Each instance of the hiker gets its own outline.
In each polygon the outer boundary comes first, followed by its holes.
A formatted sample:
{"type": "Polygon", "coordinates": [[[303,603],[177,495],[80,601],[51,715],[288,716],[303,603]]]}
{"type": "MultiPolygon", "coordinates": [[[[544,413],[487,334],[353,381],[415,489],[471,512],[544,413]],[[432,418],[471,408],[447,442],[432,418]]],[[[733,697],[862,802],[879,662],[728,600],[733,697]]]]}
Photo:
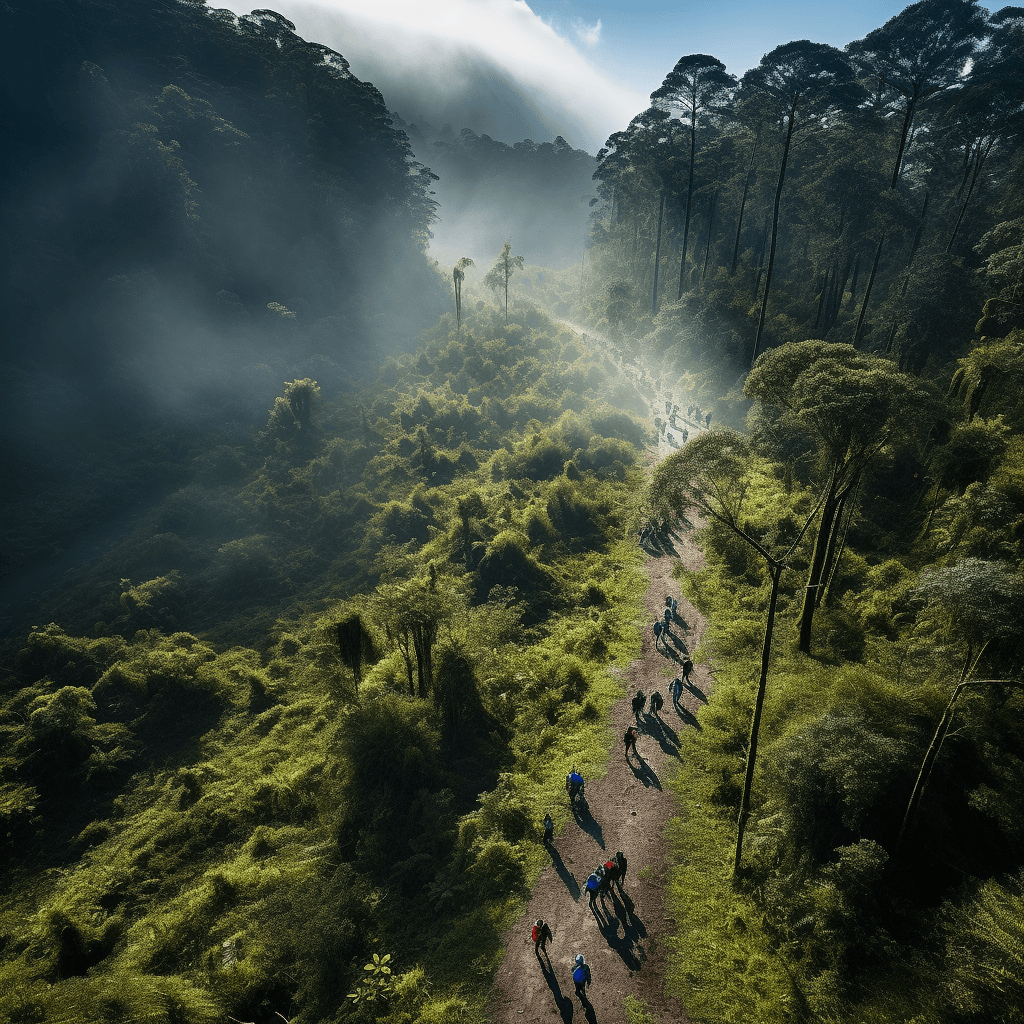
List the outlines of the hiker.
{"type": "Polygon", "coordinates": [[[637,730],[631,725],[626,731],[624,735],[625,753],[626,760],[628,760],[631,747],[639,758],[636,746],[638,735],[637,730]]]}
{"type": "Polygon", "coordinates": [[[546,953],[546,942],[553,939],[553,935],[548,924],[541,919],[537,919],[532,930],[532,937],[535,947],[535,953],[539,956],[540,952],[546,953]]]}
{"type": "Polygon", "coordinates": [[[651,694],[650,703],[651,713],[656,716],[657,716],[663,707],[663,698],[659,691],[655,691],[651,694]]]}
{"type": "Polygon", "coordinates": [[[631,706],[637,723],[639,723],[640,715],[643,711],[646,701],[645,693],[639,689],[632,699],[631,706]]]}
{"type": "Polygon", "coordinates": [[[574,767],[570,773],[566,778],[566,790],[568,794],[572,808],[575,812],[578,797],[583,793],[584,787],[584,780],[578,769],[574,767]]]}
{"type": "Polygon", "coordinates": [[[682,677],[676,677],[672,683],[672,689],[673,703],[678,704],[681,697],[683,682],[682,677]]]}
{"type": "Polygon", "coordinates": [[[609,884],[607,877],[605,864],[601,863],[595,870],[594,873],[599,879],[598,895],[603,897],[608,890],[609,884]]]}
{"type": "Polygon", "coordinates": [[[621,876],[621,872],[617,863],[613,859],[605,862],[605,876],[607,880],[610,889],[612,883],[617,882],[621,876]]]}
{"type": "Polygon", "coordinates": [[[545,845],[550,845],[553,841],[554,824],[549,814],[546,814],[543,823],[544,837],[543,841],[545,845]]]}
{"type": "Polygon", "coordinates": [[[573,979],[575,986],[575,993],[582,1003],[587,1003],[589,1002],[586,996],[586,987],[590,985],[592,980],[589,965],[587,965],[582,954],[577,954],[575,958],[575,966],[573,972],[573,979]]]}
{"type": "Polygon", "coordinates": [[[587,879],[585,886],[588,896],[590,908],[597,914],[595,902],[597,896],[601,885],[600,879],[596,873],[592,873],[587,879]]]}
{"type": "Polygon", "coordinates": [[[661,638],[664,627],[662,620],[659,619],[654,622],[653,629],[655,640],[655,649],[658,650],[661,642],[661,638]]]}
{"type": "Polygon", "coordinates": [[[674,598],[671,601],[671,611],[673,619],[676,619],[678,615],[678,600],[674,598]]]}
{"type": "Polygon", "coordinates": [[[619,868],[620,874],[617,880],[621,891],[622,888],[622,884],[625,878],[627,870],[627,860],[626,856],[622,851],[618,851],[615,856],[615,860],[619,868]]]}
{"type": "Polygon", "coordinates": [[[694,667],[692,660],[688,656],[684,661],[682,667],[682,681],[689,684],[689,676],[694,667]]]}
{"type": "Polygon", "coordinates": [[[671,608],[672,600],[671,596],[666,595],[665,600],[665,608],[671,608]]]}
{"type": "Polygon", "coordinates": [[[663,617],[664,619],[664,635],[670,635],[670,627],[672,619],[672,612],[670,606],[665,609],[663,617]]]}

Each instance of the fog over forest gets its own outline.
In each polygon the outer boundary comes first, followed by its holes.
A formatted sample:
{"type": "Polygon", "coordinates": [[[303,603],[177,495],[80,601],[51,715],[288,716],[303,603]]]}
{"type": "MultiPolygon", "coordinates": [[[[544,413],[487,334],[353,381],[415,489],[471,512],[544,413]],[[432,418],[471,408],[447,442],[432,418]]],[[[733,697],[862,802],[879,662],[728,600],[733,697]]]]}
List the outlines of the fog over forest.
{"type": "Polygon", "coordinates": [[[439,7],[434,27],[308,3],[248,12],[191,0],[8,0],[0,4],[2,313],[0,666],[0,1019],[21,1022],[478,1023],[574,1014],[570,971],[584,946],[596,978],[579,1011],[590,1020],[861,1024],[1016,1024],[1024,1014],[1024,644],[1024,8],[985,9],[974,0],[921,0],[841,48],[804,39],[779,45],[737,75],[712,53],[681,53],[650,97],[630,97],[523,4],[502,7],[509,44],[447,26],[462,6],[439,7]],[[581,850],[610,857],[626,834],[634,873],[588,908],[581,850]],[[528,908],[552,891],[565,903],[549,961],[530,959],[528,908]],[[629,814],[640,790],[670,821],[654,829],[629,814]],[[570,768],[584,772],[592,802],[576,806],[563,785],[570,768]],[[639,678],[664,701],[629,710],[639,678]],[[620,753],[622,722],[636,722],[641,743],[620,753]],[[652,606],[675,632],[652,632],[652,606]]]}

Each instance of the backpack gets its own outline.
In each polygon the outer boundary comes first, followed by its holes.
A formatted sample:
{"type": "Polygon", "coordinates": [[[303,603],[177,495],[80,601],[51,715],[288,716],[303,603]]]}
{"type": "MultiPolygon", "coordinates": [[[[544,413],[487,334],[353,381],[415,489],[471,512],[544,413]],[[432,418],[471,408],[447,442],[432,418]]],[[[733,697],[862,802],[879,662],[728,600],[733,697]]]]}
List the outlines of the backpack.
{"type": "Polygon", "coordinates": [[[573,979],[576,984],[583,984],[586,980],[586,970],[584,965],[580,965],[573,970],[573,979]]]}
{"type": "Polygon", "coordinates": [[[663,622],[660,620],[658,620],[654,623],[653,630],[655,637],[660,636],[663,630],[664,626],[663,622]]]}
{"type": "Polygon", "coordinates": [[[587,890],[594,893],[599,887],[600,881],[596,874],[592,874],[587,880],[586,885],[587,890]]]}
{"type": "Polygon", "coordinates": [[[540,930],[535,924],[532,929],[531,937],[534,942],[538,942],[540,930]]]}

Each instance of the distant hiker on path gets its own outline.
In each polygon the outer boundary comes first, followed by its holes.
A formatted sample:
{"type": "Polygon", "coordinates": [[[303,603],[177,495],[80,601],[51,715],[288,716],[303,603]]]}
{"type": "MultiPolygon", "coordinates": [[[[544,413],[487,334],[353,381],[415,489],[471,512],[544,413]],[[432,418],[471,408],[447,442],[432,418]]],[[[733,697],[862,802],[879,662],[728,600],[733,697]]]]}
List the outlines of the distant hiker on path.
{"type": "Polygon", "coordinates": [[[637,731],[632,725],[626,731],[624,735],[625,752],[625,756],[628,761],[631,748],[636,754],[636,744],[638,736],[637,731]]]}
{"type": "Polygon", "coordinates": [[[532,937],[535,947],[535,954],[539,956],[542,951],[546,953],[546,942],[553,939],[553,935],[548,924],[541,919],[537,919],[532,930],[532,937]]]}
{"type": "Polygon", "coordinates": [[[662,635],[664,628],[663,620],[659,619],[654,622],[653,629],[655,640],[655,649],[658,650],[661,642],[662,635]]]}
{"type": "Polygon", "coordinates": [[[684,661],[682,667],[682,678],[685,683],[689,684],[689,676],[694,667],[692,660],[688,656],[684,661]]]}
{"type": "Polygon", "coordinates": [[[618,851],[615,856],[615,860],[620,870],[620,876],[618,880],[620,891],[622,888],[622,884],[625,878],[627,870],[627,857],[622,851],[618,851]]]}
{"type": "Polygon", "coordinates": [[[544,838],[544,844],[549,846],[553,842],[554,824],[549,814],[546,814],[543,822],[544,838]]]}
{"type": "Polygon", "coordinates": [[[566,790],[572,807],[575,808],[577,799],[584,787],[584,781],[582,776],[576,768],[574,768],[566,778],[566,790]]]}
{"type": "Polygon", "coordinates": [[[590,909],[597,915],[596,899],[598,895],[601,885],[601,881],[599,877],[596,873],[592,873],[588,878],[585,884],[586,891],[588,896],[590,909]]]}
{"type": "Polygon", "coordinates": [[[683,682],[682,677],[676,677],[672,683],[672,696],[674,705],[678,703],[681,697],[683,682]]]}
{"type": "Polygon", "coordinates": [[[650,701],[650,705],[651,713],[656,716],[659,714],[663,707],[663,698],[659,691],[655,691],[651,694],[650,701]]]}
{"type": "Polygon", "coordinates": [[[632,699],[631,706],[637,723],[639,723],[640,714],[643,712],[646,701],[646,697],[643,690],[638,690],[632,699]]]}
{"type": "Polygon", "coordinates": [[[582,954],[577,954],[575,958],[575,965],[573,973],[573,979],[575,986],[575,993],[582,1003],[589,1004],[586,994],[586,989],[591,983],[592,979],[589,965],[587,965],[582,954]]]}

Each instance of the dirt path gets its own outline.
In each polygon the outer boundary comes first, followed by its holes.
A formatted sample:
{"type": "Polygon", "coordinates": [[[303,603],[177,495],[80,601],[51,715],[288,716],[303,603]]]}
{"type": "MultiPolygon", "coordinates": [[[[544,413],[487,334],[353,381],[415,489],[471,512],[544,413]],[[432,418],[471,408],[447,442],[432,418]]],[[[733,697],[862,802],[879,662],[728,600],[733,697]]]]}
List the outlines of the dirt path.
{"type": "Polygon", "coordinates": [[[668,951],[664,938],[673,930],[663,898],[668,875],[665,823],[676,813],[675,798],[664,786],[676,760],[679,733],[697,725],[695,716],[712,684],[707,665],[696,665],[690,690],[684,689],[679,708],[672,708],[671,680],[680,673],[679,662],[656,650],[651,625],[664,611],[666,594],[679,599],[678,614],[688,627],[673,626],[674,644],[695,648],[706,622],[690,603],[683,601],[670,571],[677,559],[693,570],[702,564],[702,554],[686,532],[674,533],[667,550],[650,556],[647,567],[652,582],[646,593],[642,656],[629,666],[624,695],[612,710],[616,742],[604,778],[587,780],[585,793],[591,811],[554,838],[553,863],[542,872],[524,916],[502,938],[507,953],[497,974],[490,1012],[495,1024],[560,1018],[609,1024],[625,1020],[621,1002],[629,993],[645,1001],[661,1024],[688,1021],[683,1005],[663,993],[668,951]],[[590,909],[583,887],[590,872],[620,849],[629,859],[623,894],[604,898],[600,920],[590,909]],[[666,701],[659,720],[647,713],[641,719],[638,747],[642,760],[624,758],[622,735],[633,719],[630,701],[639,686],[648,695],[659,689],[666,701]],[[592,971],[588,1008],[575,998],[571,974],[575,953],[583,953],[592,971]],[[538,917],[548,921],[553,931],[548,960],[539,961],[530,938],[531,926],[538,917]]]}

